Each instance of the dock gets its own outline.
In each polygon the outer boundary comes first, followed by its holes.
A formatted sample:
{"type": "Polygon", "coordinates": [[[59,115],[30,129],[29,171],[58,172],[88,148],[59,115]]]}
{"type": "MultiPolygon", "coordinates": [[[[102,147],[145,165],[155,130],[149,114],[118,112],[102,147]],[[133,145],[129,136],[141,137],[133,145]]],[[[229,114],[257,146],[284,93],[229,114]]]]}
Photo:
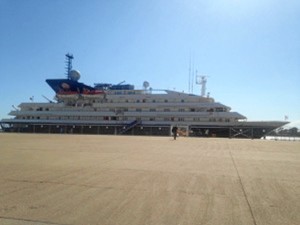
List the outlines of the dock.
{"type": "Polygon", "coordinates": [[[264,140],[179,137],[176,141],[171,137],[134,136],[96,135],[0,133],[0,224],[5,225],[66,225],[126,225],[269,225],[300,225],[300,142],[264,140]]]}

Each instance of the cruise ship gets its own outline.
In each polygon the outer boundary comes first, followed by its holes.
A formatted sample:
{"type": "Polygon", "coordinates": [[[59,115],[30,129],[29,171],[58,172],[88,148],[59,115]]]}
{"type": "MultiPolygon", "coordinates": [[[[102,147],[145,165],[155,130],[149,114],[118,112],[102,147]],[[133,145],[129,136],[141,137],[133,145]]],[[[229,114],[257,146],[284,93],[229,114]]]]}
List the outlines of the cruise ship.
{"type": "Polygon", "coordinates": [[[271,131],[286,124],[286,121],[247,121],[246,117],[240,113],[231,111],[230,107],[216,101],[205,93],[206,83],[206,76],[199,77],[202,88],[201,95],[179,92],[171,90],[159,90],[150,88],[149,83],[145,81],[142,89],[135,89],[134,85],[122,83],[117,84],[97,83],[92,86],[79,82],[80,74],[77,70],[72,70],[72,54],[66,54],[67,74],[66,79],[46,79],[47,84],[55,91],[55,101],[49,100],[45,102],[30,102],[22,103],[8,114],[13,118],[0,120],[3,131],[10,132],[45,133],[78,134],[99,134],[122,135],[150,135],[169,136],[173,127],[177,125],[179,135],[185,136],[202,137],[251,138],[251,139],[264,137],[271,131]]]}

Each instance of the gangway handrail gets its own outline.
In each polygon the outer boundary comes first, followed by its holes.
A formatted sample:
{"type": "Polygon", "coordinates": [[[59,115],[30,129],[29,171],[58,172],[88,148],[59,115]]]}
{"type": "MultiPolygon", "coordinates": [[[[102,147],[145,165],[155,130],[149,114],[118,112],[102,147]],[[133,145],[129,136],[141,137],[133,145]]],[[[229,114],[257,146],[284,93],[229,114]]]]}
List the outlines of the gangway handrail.
{"type": "Polygon", "coordinates": [[[138,125],[139,124],[142,122],[139,120],[135,120],[133,121],[125,126],[126,127],[122,130],[121,131],[119,134],[122,134],[138,125]]]}

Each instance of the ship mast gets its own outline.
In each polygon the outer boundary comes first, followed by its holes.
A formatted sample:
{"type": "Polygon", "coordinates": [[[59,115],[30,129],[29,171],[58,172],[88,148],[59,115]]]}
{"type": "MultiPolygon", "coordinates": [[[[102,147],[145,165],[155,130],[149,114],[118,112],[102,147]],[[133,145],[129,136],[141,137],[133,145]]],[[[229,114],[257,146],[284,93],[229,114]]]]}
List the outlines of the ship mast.
{"type": "Polygon", "coordinates": [[[196,82],[198,85],[201,85],[201,96],[204,97],[205,97],[206,93],[206,86],[207,80],[207,76],[197,76],[196,79],[197,79],[196,82]]]}
{"type": "Polygon", "coordinates": [[[72,69],[72,61],[74,58],[72,54],[68,53],[64,56],[66,56],[66,62],[65,60],[66,66],[66,74],[68,79],[70,79],[70,72],[72,69]]]}

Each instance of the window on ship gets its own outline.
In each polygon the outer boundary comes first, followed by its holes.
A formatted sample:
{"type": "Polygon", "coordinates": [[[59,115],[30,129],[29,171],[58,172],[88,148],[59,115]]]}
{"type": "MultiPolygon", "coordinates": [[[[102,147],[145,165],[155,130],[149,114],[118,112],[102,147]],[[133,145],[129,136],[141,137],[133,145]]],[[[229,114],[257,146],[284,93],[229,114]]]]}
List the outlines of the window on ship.
{"type": "Polygon", "coordinates": [[[202,112],[206,110],[203,108],[197,108],[196,112],[197,111],[198,112],[202,112]]]}

